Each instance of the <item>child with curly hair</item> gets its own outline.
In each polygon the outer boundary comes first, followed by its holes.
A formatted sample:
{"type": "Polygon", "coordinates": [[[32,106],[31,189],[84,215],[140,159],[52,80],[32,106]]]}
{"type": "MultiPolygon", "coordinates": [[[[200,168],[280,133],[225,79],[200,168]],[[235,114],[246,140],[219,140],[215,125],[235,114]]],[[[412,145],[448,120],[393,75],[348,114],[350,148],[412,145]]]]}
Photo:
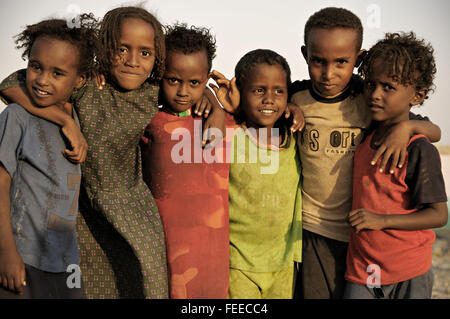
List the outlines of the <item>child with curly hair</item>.
{"type": "Polygon", "coordinates": [[[180,24],[166,27],[166,68],[161,84],[162,107],[146,128],[142,141],[143,171],[144,179],[155,197],[165,230],[168,262],[170,298],[179,299],[203,299],[207,298],[220,299],[226,298],[228,286],[229,246],[228,215],[228,177],[229,165],[223,158],[223,140],[218,137],[213,147],[201,148],[201,119],[195,118],[192,111],[201,98],[206,87],[216,49],[215,39],[208,29],[180,24]]]}
{"type": "MultiPolygon", "coordinates": [[[[79,264],[76,232],[76,222],[78,211],[78,198],[81,181],[81,165],[68,161],[61,152],[67,145],[59,126],[31,114],[17,104],[10,104],[0,116],[0,284],[0,298],[85,298],[84,288],[81,280],[72,288],[68,287],[68,266],[79,264]]],[[[81,15],[79,27],[70,29],[65,20],[51,19],[28,26],[17,38],[18,48],[24,48],[23,57],[28,59],[28,66],[26,70],[25,89],[32,101],[46,112],[50,105],[55,105],[69,117],[78,121],[76,115],[68,101],[74,90],[82,86],[94,68],[94,57],[99,51],[96,26],[97,22],[91,15],[81,15]]]]}
{"type": "Polygon", "coordinates": [[[365,82],[364,95],[377,128],[358,147],[354,157],[352,210],[349,215],[349,222],[352,227],[348,249],[347,258],[345,298],[377,298],[396,299],[430,298],[433,284],[432,261],[432,244],[435,239],[435,233],[430,229],[444,226],[447,222],[447,199],[438,151],[427,139],[424,135],[414,135],[408,144],[405,165],[391,174],[379,171],[376,167],[369,165],[380,141],[391,127],[409,119],[409,113],[412,106],[422,104],[433,87],[433,81],[436,70],[432,46],[419,39],[418,40],[413,32],[405,34],[388,34],[371,48],[359,71],[365,82]]]}

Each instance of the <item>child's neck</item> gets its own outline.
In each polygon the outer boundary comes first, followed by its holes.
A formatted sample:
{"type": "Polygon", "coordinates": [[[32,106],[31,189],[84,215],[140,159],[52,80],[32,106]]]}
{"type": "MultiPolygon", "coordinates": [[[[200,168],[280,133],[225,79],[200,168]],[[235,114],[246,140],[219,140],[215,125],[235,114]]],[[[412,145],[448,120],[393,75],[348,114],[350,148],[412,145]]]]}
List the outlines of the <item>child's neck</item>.
{"type": "Polygon", "coordinates": [[[180,117],[186,117],[191,115],[192,113],[191,108],[188,108],[187,110],[180,112],[178,112],[174,110],[168,106],[167,105],[163,105],[163,110],[170,114],[180,117]]]}

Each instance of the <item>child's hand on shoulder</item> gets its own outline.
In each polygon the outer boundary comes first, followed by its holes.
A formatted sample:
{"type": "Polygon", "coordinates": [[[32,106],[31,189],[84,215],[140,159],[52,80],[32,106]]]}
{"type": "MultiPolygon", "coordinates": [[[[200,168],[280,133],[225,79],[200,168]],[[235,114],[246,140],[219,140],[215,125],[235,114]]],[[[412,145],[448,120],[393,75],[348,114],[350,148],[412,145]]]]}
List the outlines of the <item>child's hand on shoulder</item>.
{"type": "Polygon", "coordinates": [[[95,72],[94,74],[94,78],[98,89],[101,90],[102,90],[106,83],[105,76],[103,74],[95,72]]]}
{"type": "Polygon", "coordinates": [[[389,169],[389,173],[393,174],[396,167],[402,168],[406,160],[407,148],[411,135],[411,129],[408,125],[408,121],[403,121],[390,127],[381,140],[380,140],[375,144],[378,148],[370,164],[374,166],[382,155],[382,159],[379,168],[380,172],[383,172],[389,160],[392,162],[389,169]]]}
{"type": "Polygon", "coordinates": [[[292,117],[292,124],[290,128],[291,132],[293,133],[297,131],[302,131],[305,125],[305,121],[303,113],[300,108],[296,105],[288,102],[285,113],[285,118],[287,119],[291,117],[292,117]]]}
{"type": "Polygon", "coordinates": [[[384,215],[376,214],[365,209],[358,209],[350,212],[348,219],[349,224],[353,227],[356,233],[364,229],[373,230],[380,230],[385,228],[385,220],[384,215]]]}
{"type": "Polygon", "coordinates": [[[210,83],[209,85],[214,91],[219,101],[222,105],[225,110],[226,111],[232,114],[236,114],[238,110],[240,101],[240,93],[236,85],[236,80],[235,76],[231,81],[225,78],[225,76],[219,72],[215,70],[213,70],[210,75],[213,80],[218,84],[216,85],[210,83]]]}

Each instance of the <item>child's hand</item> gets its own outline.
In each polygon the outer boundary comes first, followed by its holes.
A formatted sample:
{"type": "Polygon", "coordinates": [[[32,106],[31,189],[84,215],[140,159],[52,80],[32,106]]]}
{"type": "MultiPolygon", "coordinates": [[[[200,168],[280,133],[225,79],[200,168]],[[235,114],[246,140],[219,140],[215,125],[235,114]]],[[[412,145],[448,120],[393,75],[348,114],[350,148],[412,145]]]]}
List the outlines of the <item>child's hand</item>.
{"type": "Polygon", "coordinates": [[[219,71],[213,70],[210,75],[212,79],[216,82],[218,86],[211,83],[209,85],[214,91],[219,101],[227,112],[234,114],[236,114],[239,106],[240,100],[240,93],[236,85],[236,80],[235,76],[231,81],[225,78],[219,71]]]}
{"type": "Polygon", "coordinates": [[[305,122],[303,113],[300,108],[296,105],[291,103],[288,103],[285,112],[285,118],[287,119],[292,116],[292,123],[293,123],[290,128],[291,132],[293,133],[297,131],[302,131],[305,125],[305,122]]]}
{"type": "Polygon", "coordinates": [[[25,266],[20,255],[18,253],[15,247],[11,249],[2,250],[0,253],[0,283],[3,287],[21,294],[23,291],[23,286],[26,286],[26,279],[25,266]]]}
{"type": "Polygon", "coordinates": [[[212,105],[208,98],[204,95],[203,95],[201,99],[194,107],[194,114],[198,116],[204,116],[204,118],[207,118],[211,111],[212,107],[212,105]]]}
{"type": "Polygon", "coordinates": [[[364,209],[358,209],[350,212],[348,219],[350,225],[355,229],[356,233],[364,229],[375,230],[380,230],[385,228],[385,222],[384,215],[376,214],[364,209]]]}
{"type": "Polygon", "coordinates": [[[76,124],[74,120],[68,122],[62,126],[62,131],[65,136],[69,142],[73,150],[66,149],[62,151],[62,154],[69,160],[74,163],[80,163],[80,164],[84,162],[86,157],[88,145],[78,126],[76,124]]]}
{"type": "Polygon", "coordinates": [[[105,77],[103,74],[95,72],[94,76],[97,87],[100,90],[102,90],[105,84],[106,84],[105,77]]]}
{"type": "Polygon", "coordinates": [[[380,172],[383,172],[390,158],[391,159],[391,163],[389,171],[392,175],[397,165],[400,169],[403,166],[406,158],[407,148],[411,135],[411,131],[409,126],[407,124],[408,121],[403,121],[393,126],[387,131],[382,140],[375,144],[378,148],[371,162],[372,166],[376,164],[380,156],[383,156],[379,168],[380,172]]]}

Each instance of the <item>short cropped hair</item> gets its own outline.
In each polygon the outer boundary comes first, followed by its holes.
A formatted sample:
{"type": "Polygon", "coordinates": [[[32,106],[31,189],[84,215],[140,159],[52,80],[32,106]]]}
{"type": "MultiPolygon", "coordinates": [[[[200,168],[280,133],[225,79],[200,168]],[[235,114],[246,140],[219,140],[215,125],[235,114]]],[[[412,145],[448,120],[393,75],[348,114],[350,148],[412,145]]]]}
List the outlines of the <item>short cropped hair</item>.
{"type": "Polygon", "coordinates": [[[207,55],[208,65],[208,73],[212,67],[212,62],[215,57],[216,49],[216,42],[215,37],[211,34],[209,29],[193,26],[187,27],[187,24],[178,24],[178,23],[172,26],[165,26],[166,36],[166,54],[171,51],[180,52],[184,54],[189,54],[205,50],[207,55]]]}
{"type": "Polygon", "coordinates": [[[69,27],[67,21],[62,19],[48,19],[32,25],[28,25],[23,32],[16,36],[16,48],[20,49],[24,49],[22,56],[24,60],[29,58],[32,47],[36,40],[41,37],[47,37],[69,42],[77,48],[79,55],[78,74],[85,74],[91,76],[95,68],[95,58],[102,53],[98,37],[98,23],[93,14],[82,14],[79,18],[79,24],[74,27],[69,27]]]}
{"type": "Polygon", "coordinates": [[[358,51],[361,49],[363,40],[363,27],[361,21],[355,14],[348,10],[343,8],[332,7],[328,7],[322,9],[310,16],[305,25],[304,32],[304,44],[307,45],[308,36],[312,29],[317,28],[328,29],[332,29],[341,28],[354,30],[357,34],[357,44],[356,50],[358,51]]]}
{"type": "Polygon", "coordinates": [[[273,51],[268,49],[257,49],[247,53],[240,59],[235,68],[236,85],[240,91],[247,80],[251,75],[255,66],[263,63],[271,65],[278,65],[282,67],[286,74],[286,79],[288,87],[291,83],[291,71],[288,63],[284,57],[273,51]]]}
{"type": "MultiPolygon", "coordinates": [[[[427,93],[434,90],[434,81],[436,70],[436,65],[434,57],[434,50],[431,44],[427,43],[422,39],[418,39],[413,31],[408,33],[386,33],[385,38],[379,41],[369,50],[358,71],[363,79],[367,79],[372,71],[373,63],[376,59],[381,58],[389,73],[389,76],[394,77],[396,81],[404,85],[413,85],[417,89],[426,89],[427,93]]],[[[425,99],[429,97],[426,94],[425,99]]]]}
{"type": "Polygon", "coordinates": [[[105,51],[104,59],[100,60],[101,72],[108,75],[113,66],[120,47],[120,32],[123,21],[128,18],[136,18],[144,21],[151,25],[154,31],[155,40],[155,64],[148,80],[157,81],[161,80],[165,70],[165,59],[166,55],[164,35],[162,26],[156,17],[145,9],[138,6],[127,6],[113,9],[107,12],[102,20],[99,37],[105,51]]]}

